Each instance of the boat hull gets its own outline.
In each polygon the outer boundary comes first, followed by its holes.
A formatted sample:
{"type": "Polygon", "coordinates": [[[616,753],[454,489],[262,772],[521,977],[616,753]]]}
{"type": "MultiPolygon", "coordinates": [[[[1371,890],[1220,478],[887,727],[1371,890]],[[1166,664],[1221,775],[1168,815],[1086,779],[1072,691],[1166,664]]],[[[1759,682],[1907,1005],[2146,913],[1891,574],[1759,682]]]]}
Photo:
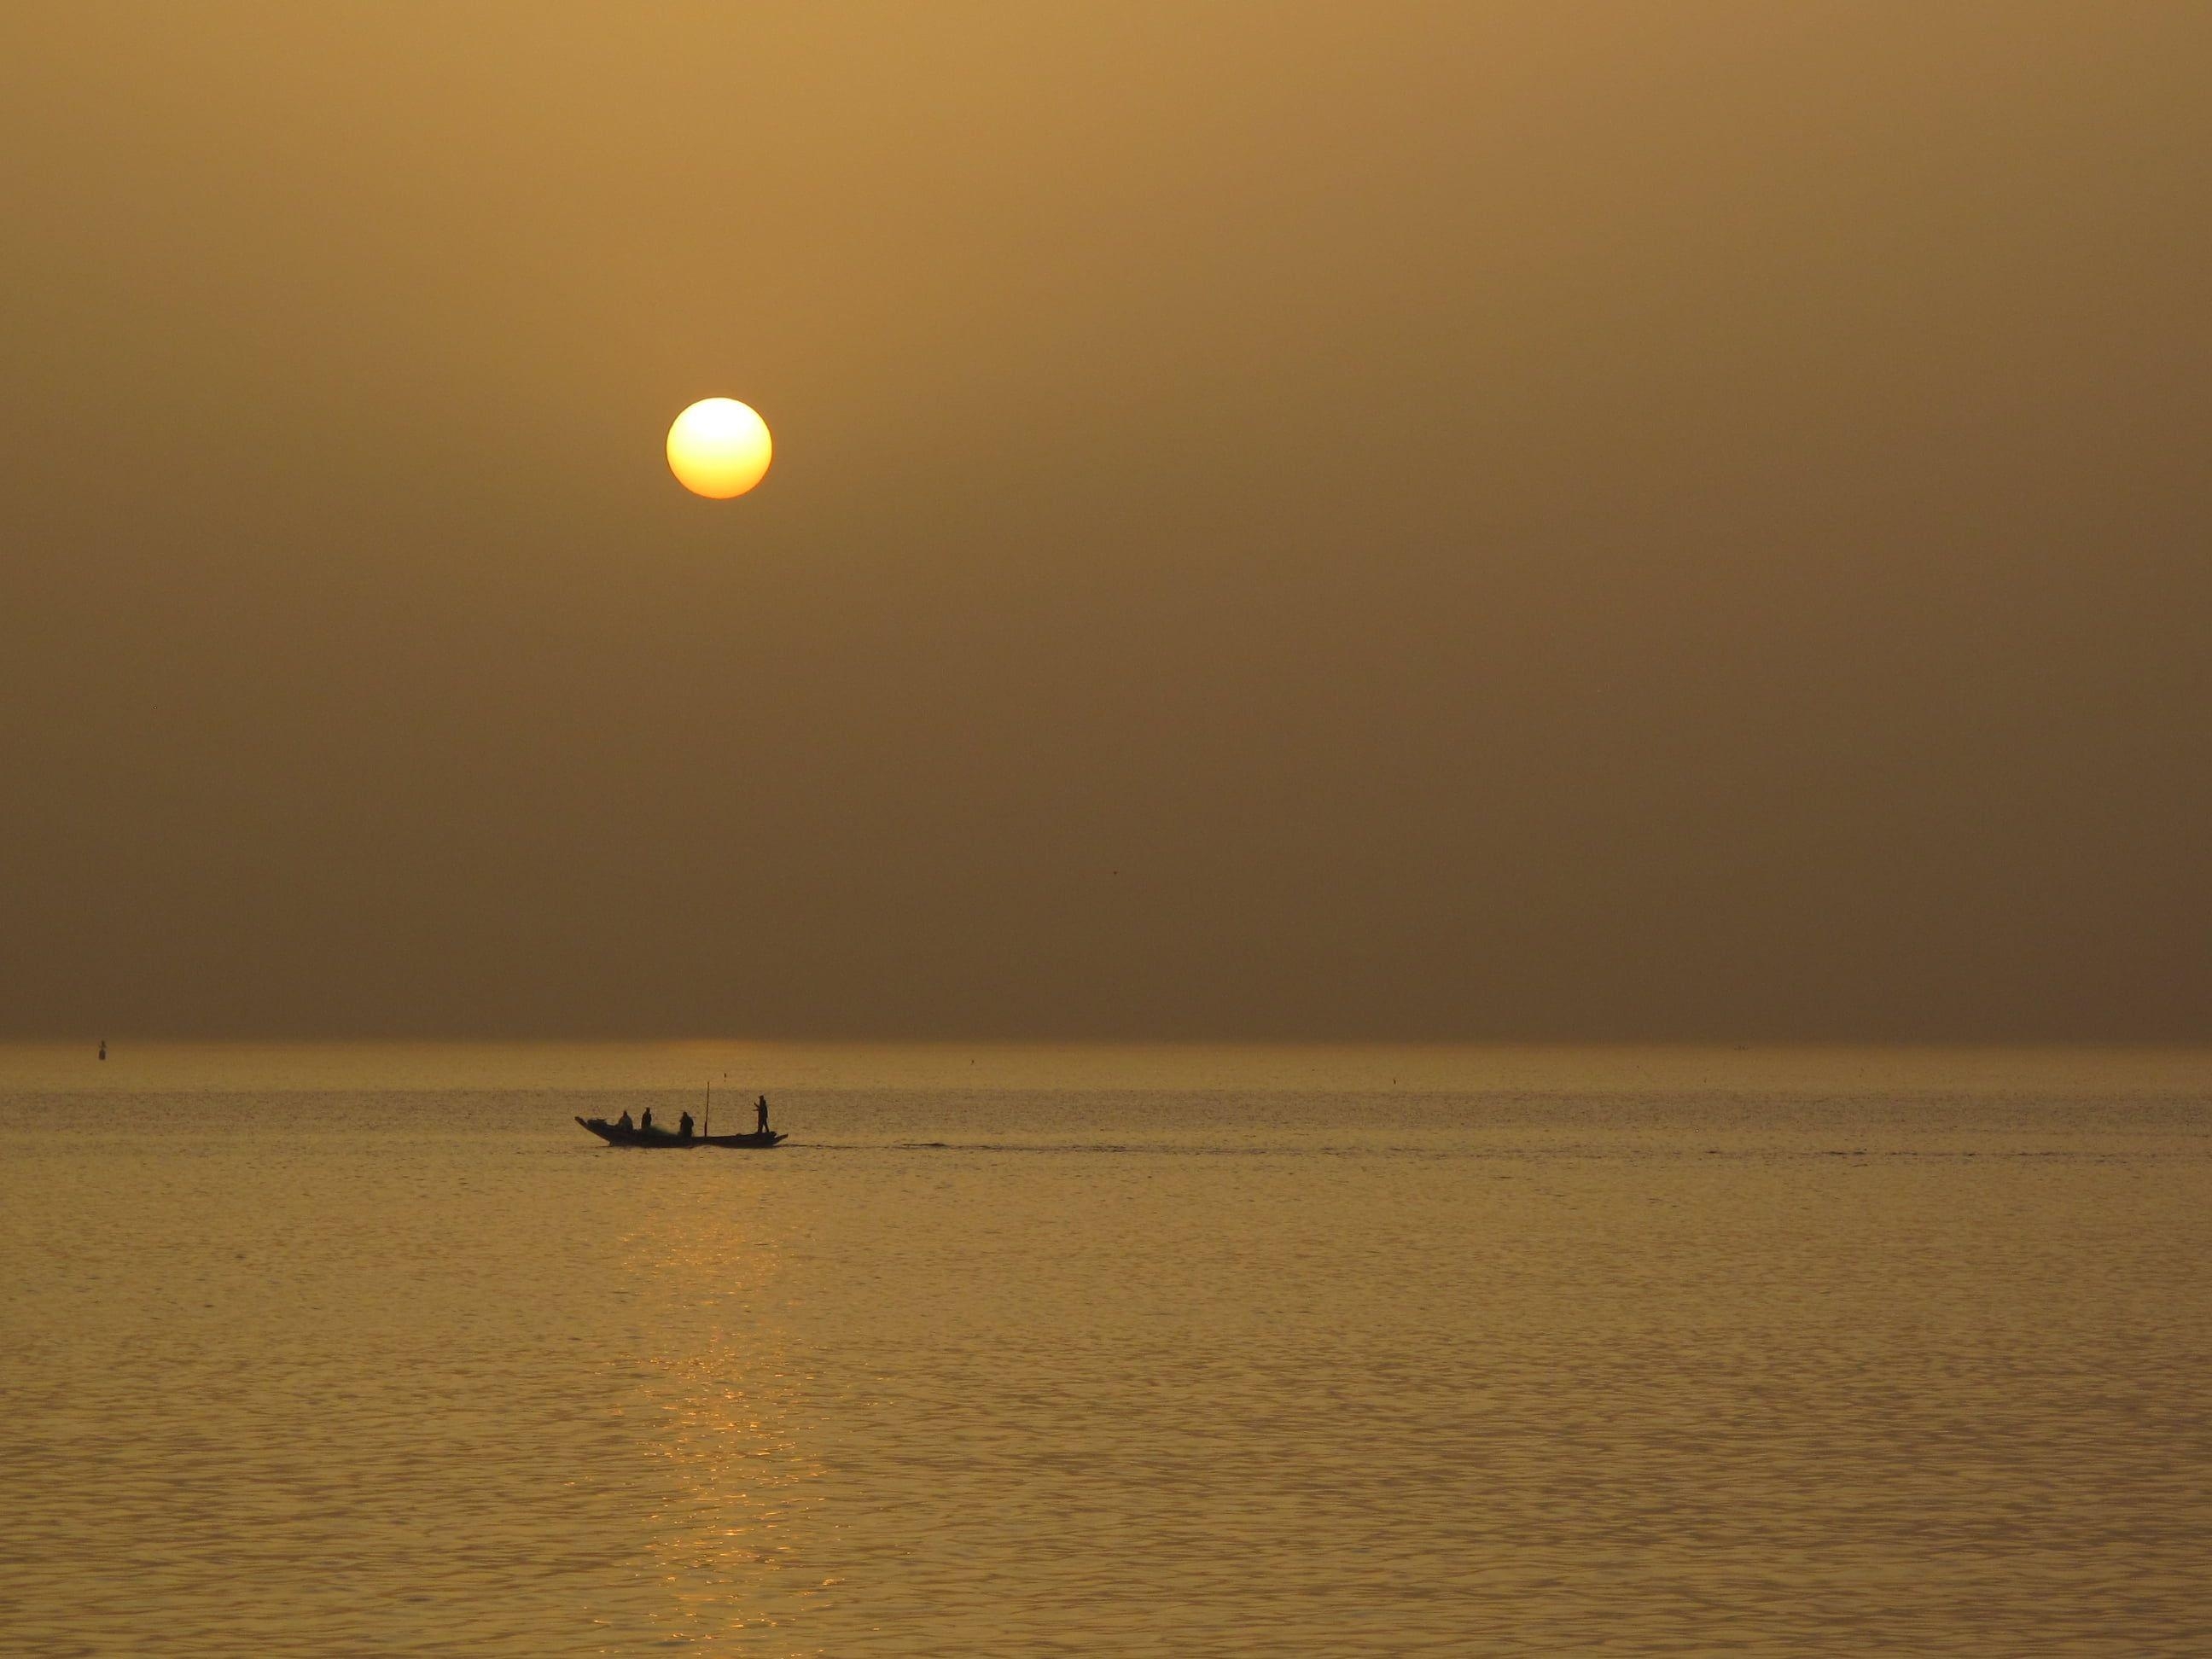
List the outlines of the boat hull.
{"type": "Polygon", "coordinates": [[[744,1149],[769,1149],[781,1144],[787,1137],[778,1131],[743,1134],[717,1135],[684,1135],[656,1127],[650,1130],[635,1127],[625,1127],[602,1119],[578,1117],[574,1121],[582,1127],[611,1146],[650,1149],[692,1149],[703,1146],[744,1149]]]}

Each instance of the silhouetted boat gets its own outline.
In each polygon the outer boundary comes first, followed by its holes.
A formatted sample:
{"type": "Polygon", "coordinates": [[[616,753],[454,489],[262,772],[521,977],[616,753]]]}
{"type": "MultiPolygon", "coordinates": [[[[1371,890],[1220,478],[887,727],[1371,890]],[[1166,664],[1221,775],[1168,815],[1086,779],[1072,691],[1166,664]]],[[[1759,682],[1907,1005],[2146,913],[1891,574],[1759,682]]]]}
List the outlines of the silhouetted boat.
{"type": "Polygon", "coordinates": [[[714,1146],[731,1148],[764,1149],[780,1145],[787,1137],[782,1132],[771,1130],[764,1133],[717,1135],[694,1134],[687,1136],[657,1126],[650,1129],[628,1127],[600,1119],[576,1117],[579,1125],[611,1145],[652,1149],[714,1146]]]}

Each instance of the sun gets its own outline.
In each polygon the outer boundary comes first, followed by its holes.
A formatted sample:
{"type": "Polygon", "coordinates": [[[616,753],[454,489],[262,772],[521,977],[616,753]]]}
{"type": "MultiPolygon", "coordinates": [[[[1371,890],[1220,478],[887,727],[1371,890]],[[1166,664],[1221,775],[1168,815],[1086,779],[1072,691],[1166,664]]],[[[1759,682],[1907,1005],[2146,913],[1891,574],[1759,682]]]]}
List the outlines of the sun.
{"type": "Polygon", "coordinates": [[[714,499],[729,499],[744,494],[756,486],[768,470],[773,454],[769,427],[754,410],[742,402],[718,396],[693,403],[675,419],[667,435],[666,450],[670,468],[679,483],[696,495],[714,499]]]}

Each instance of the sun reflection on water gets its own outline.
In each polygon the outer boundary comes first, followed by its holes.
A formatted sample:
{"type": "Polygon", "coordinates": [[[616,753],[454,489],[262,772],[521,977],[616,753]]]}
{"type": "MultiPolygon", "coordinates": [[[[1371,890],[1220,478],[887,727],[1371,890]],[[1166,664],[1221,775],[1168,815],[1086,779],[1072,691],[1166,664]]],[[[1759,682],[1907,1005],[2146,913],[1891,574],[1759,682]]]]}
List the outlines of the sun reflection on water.
{"type": "Polygon", "coordinates": [[[803,1397],[812,1378],[797,1368],[773,1308],[784,1252],[758,1219],[712,1218],[674,1209],[641,1219],[620,1250],[632,1273],[630,1344],[609,1350],[610,1389],[627,1401],[619,1421],[639,1457],[638,1483],[651,1501],[641,1517],[633,1588],[641,1578],[653,1591],[642,1607],[629,1599],[612,1625],[645,1624],[663,1642],[710,1645],[786,1624],[797,1601],[824,1589],[823,1575],[803,1565],[809,1520],[820,1505],[821,1462],[807,1450],[800,1430],[803,1397]]]}

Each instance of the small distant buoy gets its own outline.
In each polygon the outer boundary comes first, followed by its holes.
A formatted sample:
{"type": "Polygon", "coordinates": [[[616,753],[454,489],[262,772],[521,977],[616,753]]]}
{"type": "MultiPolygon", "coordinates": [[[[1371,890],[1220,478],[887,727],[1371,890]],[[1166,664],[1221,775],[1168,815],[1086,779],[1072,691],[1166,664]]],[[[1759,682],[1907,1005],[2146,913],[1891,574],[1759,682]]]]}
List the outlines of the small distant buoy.
{"type": "Polygon", "coordinates": [[[107,1057],[107,1047],[104,1039],[100,1041],[98,1051],[98,1059],[104,1061],[107,1057]]]}

